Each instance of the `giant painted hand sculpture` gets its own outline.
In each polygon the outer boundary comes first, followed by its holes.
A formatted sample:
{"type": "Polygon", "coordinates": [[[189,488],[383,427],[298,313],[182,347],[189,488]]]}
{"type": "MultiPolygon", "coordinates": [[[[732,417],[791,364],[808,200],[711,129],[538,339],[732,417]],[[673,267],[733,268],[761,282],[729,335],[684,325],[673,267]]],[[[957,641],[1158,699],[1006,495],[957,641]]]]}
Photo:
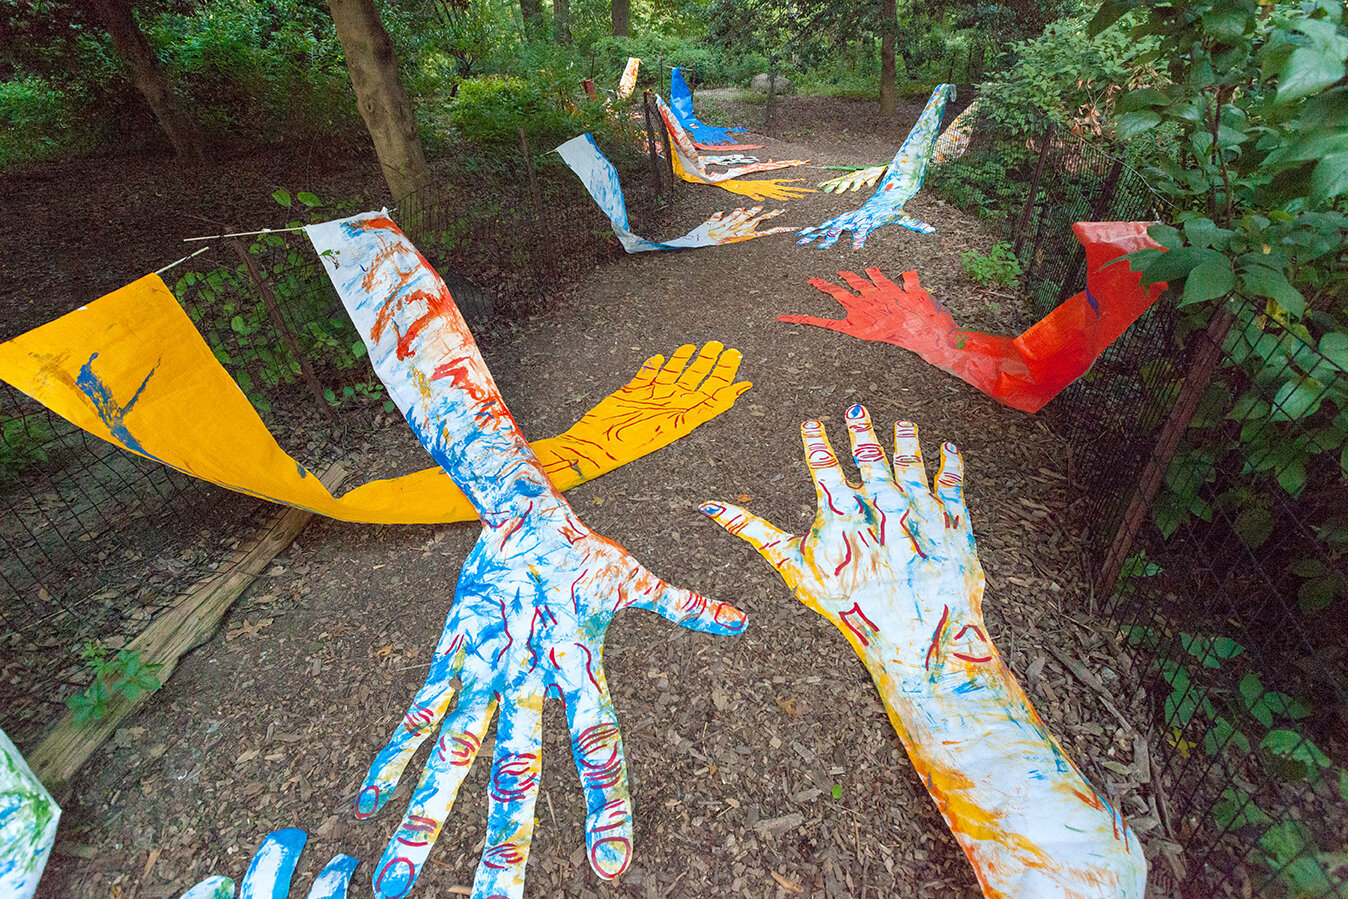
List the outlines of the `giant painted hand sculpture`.
{"type": "MultiPolygon", "coordinates": [[[[265,837],[252,858],[239,888],[238,899],[288,899],[295,870],[307,838],[304,831],[292,828],[272,832],[265,837]]],[[[344,854],[333,857],[319,873],[306,894],[307,899],[346,899],[349,881],[359,861],[353,857],[344,854]]],[[[203,880],[181,895],[180,899],[235,899],[235,885],[232,879],[218,875],[203,880]]]]}
{"type": "Polygon", "coordinates": [[[984,578],[963,493],[963,462],[953,445],[944,445],[934,493],[929,486],[915,426],[904,421],[896,424],[893,470],[873,430],[867,410],[857,404],[845,417],[862,486],[850,486],[819,422],[805,422],[801,432],[818,499],[818,513],[809,534],[793,536],[733,505],[708,502],[702,510],[733,534],[751,543],[777,570],[802,602],[825,616],[843,633],[872,675],[897,732],[929,792],[970,861],[987,897],[1144,897],[1145,864],[1140,845],[1122,817],[1089,784],[1045,727],[988,637],[981,612],[984,578]]]}
{"type": "Polygon", "coordinates": [[[735,132],[744,133],[745,129],[739,126],[728,128],[707,125],[699,120],[694,113],[691,92],[684,78],[680,67],[673,67],[671,71],[670,102],[681,126],[688,132],[700,148],[739,146],[730,135],[735,132]]]}
{"type": "Polygon", "coordinates": [[[745,617],[734,607],[667,584],[642,566],[620,546],[590,530],[578,519],[526,445],[443,281],[386,214],[371,213],[306,228],[369,351],[375,369],[422,443],[471,500],[482,521],[483,533],[460,573],[456,594],[428,675],[397,731],[375,759],[356,802],[358,816],[367,817],[384,805],[417,747],[440,725],[439,736],[404,818],[372,876],[377,896],[405,896],[417,878],[493,718],[499,712],[488,811],[488,833],[472,891],[476,899],[522,897],[541,769],[541,713],[547,695],[563,700],[588,809],[586,835],[591,866],[603,878],[614,878],[631,859],[632,815],[620,735],[601,660],[606,629],[615,612],[630,607],[648,609],[691,629],[720,634],[739,633],[745,617]]]}
{"type": "Polygon", "coordinates": [[[866,340],[892,343],[916,353],[927,362],[962,379],[1004,405],[1034,413],[1090,368],[1096,358],[1155,302],[1166,284],[1140,287],[1141,275],[1124,264],[1111,264],[1122,255],[1141,249],[1159,247],[1146,233],[1146,223],[1075,223],[1074,232],[1085,248],[1086,289],[1067,300],[1015,338],[959,328],[950,312],[921,287],[916,271],[904,272],[902,288],[876,269],[866,269],[866,278],[844,270],[838,273],[852,290],[815,278],[808,283],[835,298],[847,311],[844,319],[825,319],[802,315],[781,315],[778,321],[822,327],[866,340]]]}
{"type": "Polygon", "coordinates": [[[937,140],[939,127],[947,101],[954,93],[954,85],[942,84],[935,89],[921,114],[888,167],[888,172],[873,195],[859,208],[799,232],[798,244],[805,245],[821,237],[819,248],[831,248],[845,231],[853,232],[853,250],[862,248],[871,232],[887,224],[896,224],[920,233],[931,233],[935,228],[904,213],[902,208],[920,189],[937,140]]]}
{"type": "Polygon", "coordinates": [[[591,134],[585,133],[564,143],[555,150],[580,179],[595,202],[607,216],[617,237],[627,253],[716,246],[794,230],[786,226],[760,231],[756,230],[759,224],[780,214],[783,209],[762,213],[761,207],[739,208],[728,214],[719,210],[705,222],[682,237],[660,242],[652,241],[635,235],[631,230],[624,198],[616,169],[602,153],[591,134]]]}
{"type": "Polygon", "coordinates": [[[35,893],[56,836],[61,810],[4,732],[0,729],[0,897],[7,899],[30,899],[35,893]]]}
{"type": "MultiPolygon", "coordinates": [[[[978,112],[979,100],[973,100],[938,137],[932,148],[929,166],[935,167],[958,158],[966,151],[971,138],[973,125],[978,112]]],[[[825,192],[838,193],[857,190],[874,185],[889,169],[890,163],[856,169],[820,183],[819,188],[825,192]]]]}

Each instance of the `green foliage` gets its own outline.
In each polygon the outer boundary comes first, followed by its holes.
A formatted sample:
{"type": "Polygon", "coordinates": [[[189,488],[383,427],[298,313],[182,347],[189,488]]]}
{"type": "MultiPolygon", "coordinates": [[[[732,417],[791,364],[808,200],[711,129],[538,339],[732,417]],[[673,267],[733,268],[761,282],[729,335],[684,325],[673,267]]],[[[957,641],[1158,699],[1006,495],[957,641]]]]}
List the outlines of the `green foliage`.
{"type": "Polygon", "coordinates": [[[966,274],[974,281],[987,287],[996,286],[1011,287],[1016,283],[1022,273],[1021,265],[1018,259],[1012,252],[1010,245],[1004,242],[999,242],[993,246],[986,255],[974,250],[966,251],[960,255],[961,265],[966,274]]]}
{"type": "Polygon", "coordinates": [[[37,161],[59,153],[70,127],[71,110],[65,96],[44,79],[32,75],[8,81],[0,81],[0,170],[24,162],[37,161]]]}
{"type": "Polygon", "coordinates": [[[0,485],[9,481],[34,463],[42,463],[48,460],[45,447],[55,436],[45,416],[39,413],[0,419],[0,485]]]}
{"type": "Polygon", "coordinates": [[[532,152],[541,153],[582,132],[607,131],[611,116],[603,103],[573,100],[576,82],[571,84],[539,78],[529,80],[508,76],[492,75],[464,80],[449,108],[449,119],[458,134],[478,147],[495,149],[520,147],[520,129],[525,130],[532,152]]]}
{"type": "MultiPolygon", "coordinates": [[[[177,280],[174,291],[221,364],[227,367],[252,404],[262,413],[271,412],[271,398],[277,388],[297,383],[303,369],[278,332],[261,293],[244,264],[223,264],[208,271],[187,271],[177,280]]],[[[332,292],[329,282],[304,238],[276,232],[256,236],[248,248],[290,326],[301,354],[320,372],[351,370],[366,354],[366,349],[332,292]]],[[[279,189],[271,195],[282,207],[304,206],[313,220],[331,217],[331,210],[320,212],[321,200],[310,192],[279,189]]],[[[329,398],[334,405],[345,399],[372,398],[383,388],[364,383],[329,398]]],[[[292,222],[286,227],[299,227],[300,222],[292,222]]]]}
{"type": "Polygon", "coordinates": [[[139,651],[120,650],[113,656],[109,657],[109,650],[99,641],[86,641],[80,652],[80,658],[93,673],[93,681],[88,688],[67,698],[67,704],[73,714],[74,724],[79,725],[100,719],[106,714],[108,705],[117,694],[133,702],[145,694],[158,690],[162,684],[155,674],[164,666],[160,663],[145,664],[139,651]]]}
{"type": "MultiPolygon", "coordinates": [[[[1295,792],[1314,796],[1331,807],[1348,798],[1348,771],[1338,767],[1299,726],[1311,717],[1311,708],[1283,692],[1267,689],[1259,675],[1248,670],[1232,688],[1231,663],[1244,657],[1245,647],[1225,636],[1207,637],[1148,625],[1123,628],[1128,643],[1148,649],[1165,686],[1164,719],[1176,749],[1185,757],[1199,751],[1212,759],[1223,758],[1230,768],[1248,773],[1252,766],[1261,766],[1275,780],[1297,785],[1295,792]],[[1158,656],[1175,636],[1186,655],[1177,659],[1158,656]]],[[[1220,831],[1235,830],[1259,847],[1252,855],[1269,877],[1290,895],[1328,895],[1330,861],[1335,857],[1321,851],[1312,829],[1290,817],[1274,815],[1246,785],[1243,778],[1226,786],[1211,812],[1212,824],[1220,831]]],[[[1140,556],[1125,566],[1126,577],[1149,576],[1140,556]]]]}

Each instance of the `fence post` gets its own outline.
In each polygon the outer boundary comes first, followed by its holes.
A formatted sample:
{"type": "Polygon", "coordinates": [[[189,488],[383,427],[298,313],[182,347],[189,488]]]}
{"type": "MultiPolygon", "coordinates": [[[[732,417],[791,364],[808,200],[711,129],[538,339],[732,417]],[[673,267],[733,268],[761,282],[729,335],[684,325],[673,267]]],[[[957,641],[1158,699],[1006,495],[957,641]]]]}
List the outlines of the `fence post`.
{"type": "Polygon", "coordinates": [[[1154,449],[1138,481],[1137,487],[1105,559],[1096,587],[1096,596],[1108,600],[1112,593],[1125,561],[1162,484],[1182,438],[1215,371],[1222,354],[1224,342],[1235,320],[1231,312],[1221,309],[1214,315],[1196,353],[1175,403],[1163,426],[1154,449]]]}
{"type": "MultiPolygon", "coordinates": [[[[1122,159],[1116,158],[1107,177],[1101,193],[1092,207],[1089,221],[1101,221],[1107,211],[1116,191],[1123,167],[1122,159]]],[[[1073,260],[1068,269],[1068,274],[1060,287],[1058,299],[1060,304],[1075,292],[1077,283],[1083,280],[1085,261],[1085,247],[1078,246],[1073,255],[1073,260]]]]}
{"type": "Polygon", "coordinates": [[[657,197],[663,196],[664,190],[656,148],[657,139],[651,107],[651,91],[646,89],[643,93],[643,108],[646,131],[647,135],[648,153],[652,183],[657,197]]]}
{"type": "Polygon", "coordinates": [[[263,277],[256,262],[237,237],[228,238],[229,244],[242,263],[249,277],[261,296],[269,318],[280,336],[287,350],[300,366],[302,379],[317,403],[329,420],[335,423],[335,415],[329,403],[307,357],[302,351],[282,315],[278,301],[270,285],[263,277]]]}
{"type": "Polygon", "coordinates": [[[1029,222],[1029,218],[1035,203],[1042,173],[1056,129],[1056,123],[1050,121],[1043,135],[1041,149],[1032,177],[1027,198],[1015,227],[1015,240],[1013,254],[1019,259],[1024,240],[1024,232],[1029,222]]]}
{"type": "Polygon", "coordinates": [[[519,132],[529,183],[531,201],[540,242],[542,246],[545,264],[548,275],[555,271],[550,230],[547,228],[534,164],[525,129],[521,125],[519,132]]]}
{"type": "Polygon", "coordinates": [[[674,160],[669,131],[664,122],[663,118],[657,117],[660,123],[659,130],[663,144],[663,148],[665,153],[665,158],[671,185],[671,198],[673,197],[678,183],[678,179],[675,173],[674,164],[674,160]]]}

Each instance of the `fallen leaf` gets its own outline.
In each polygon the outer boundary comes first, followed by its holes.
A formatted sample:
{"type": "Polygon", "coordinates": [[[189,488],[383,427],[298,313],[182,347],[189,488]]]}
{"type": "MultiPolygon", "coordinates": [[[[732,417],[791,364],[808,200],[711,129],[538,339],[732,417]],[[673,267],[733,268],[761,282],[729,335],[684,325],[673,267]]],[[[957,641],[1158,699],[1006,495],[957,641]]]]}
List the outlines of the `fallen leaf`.
{"type": "Polygon", "coordinates": [[[781,887],[789,892],[796,894],[804,894],[804,888],[792,880],[774,871],[770,871],[771,876],[777,883],[781,887]]]}

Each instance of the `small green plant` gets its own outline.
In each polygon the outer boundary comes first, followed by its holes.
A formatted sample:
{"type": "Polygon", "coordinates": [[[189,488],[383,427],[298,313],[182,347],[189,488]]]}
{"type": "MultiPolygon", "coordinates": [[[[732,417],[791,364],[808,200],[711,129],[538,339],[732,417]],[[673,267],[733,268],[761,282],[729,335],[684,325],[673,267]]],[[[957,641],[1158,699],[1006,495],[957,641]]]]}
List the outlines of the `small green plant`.
{"type": "Polygon", "coordinates": [[[98,640],[86,641],[80,652],[80,657],[93,674],[93,681],[89,687],[67,698],[67,705],[72,711],[75,724],[79,725],[98,720],[106,714],[108,705],[118,693],[129,701],[134,701],[144,694],[158,690],[162,685],[156,674],[163,666],[159,663],[146,664],[138,651],[120,650],[113,656],[109,657],[109,649],[98,640]]]}
{"type": "Polygon", "coordinates": [[[38,415],[28,415],[0,420],[0,483],[7,481],[35,462],[47,462],[44,445],[52,439],[53,433],[47,422],[38,415]]]}
{"type": "Polygon", "coordinates": [[[1022,273],[1022,268],[1019,260],[1013,253],[1010,245],[1004,242],[999,242],[985,255],[973,249],[961,254],[961,265],[966,274],[977,283],[987,287],[997,286],[1010,287],[1016,283],[1022,273]]]}

